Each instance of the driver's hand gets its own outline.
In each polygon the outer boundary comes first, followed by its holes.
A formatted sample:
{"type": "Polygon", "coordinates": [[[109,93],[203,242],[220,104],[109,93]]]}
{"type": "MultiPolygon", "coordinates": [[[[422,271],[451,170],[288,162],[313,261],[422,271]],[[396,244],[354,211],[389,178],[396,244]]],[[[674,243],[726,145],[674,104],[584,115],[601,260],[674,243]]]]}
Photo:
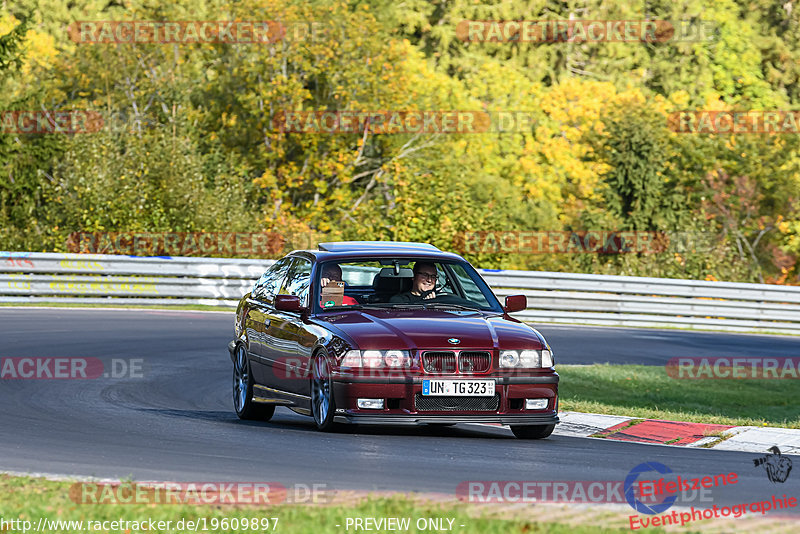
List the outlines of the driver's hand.
{"type": "Polygon", "coordinates": [[[328,278],[321,278],[321,287],[326,287],[331,280],[328,278]]]}
{"type": "Polygon", "coordinates": [[[436,295],[435,291],[431,291],[427,296],[423,297],[423,300],[436,298],[437,295],[436,295]]]}

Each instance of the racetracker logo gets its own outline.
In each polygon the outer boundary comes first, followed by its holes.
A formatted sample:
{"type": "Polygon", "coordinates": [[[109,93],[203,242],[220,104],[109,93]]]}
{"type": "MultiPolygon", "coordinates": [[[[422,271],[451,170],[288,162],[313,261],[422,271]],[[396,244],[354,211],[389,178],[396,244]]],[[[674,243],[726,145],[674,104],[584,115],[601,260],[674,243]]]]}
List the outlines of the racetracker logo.
{"type": "Polygon", "coordinates": [[[217,505],[247,505],[294,504],[322,504],[331,502],[336,492],[324,484],[295,484],[288,486],[275,482],[153,482],[109,483],[74,483],[69,490],[70,499],[77,504],[140,504],[217,505]]]}
{"type": "Polygon", "coordinates": [[[110,378],[116,379],[144,377],[144,359],[112,359],[105,362],[99,358],[89,357],[8,357],[0,359],[0,379],[13,380],[48,379],[87,379],[110,378]]]}
{"type": "Polygon", "coordinates": [[[316,232],[279,233],[275,232],[252,233],[202,232],[72,232],[66,242],[67,251],[73,253],[108,254],[143,256],[211,256],[226,257],[237,256],[270,258],[292,250],[315,248],[317,243],[324,241],[324,235],[316,232]]]}
{"type": "MultiPolygon", "coordinates": [[[[464,481],[457,486],[456,495],[459,500],[474,503],[526,503],[547,502],[570,503],[623,503],[628,502],[623,481],[464,481]]],[[[681,488],[671,499],[680,503],[701,502],[711,502],[710,490],[703,488],[681,488]]],[[[663,492],[647,491],[641,492],[639,485],[634,485],[631,491],[636,499],[648,506],[656,506],[664,501],[663,492]]]]}
{"type": "Polygon", "coordinates": [[[39,111],[0,111],[0,128],[2,133],[34,134],[81,134],[97,132],[103,128],[104,121],[102,115],[93,111],[71,110],[73,111],[41,110],[39,111]]]}
{"type": "Polygon", "coordinates": [[[469,254],[488,253],[529,254],[584,253],[618,254],[627,253],[657,253],[666,250],[668,239],[667,234],[655,232],[584,231],[577,232],[559,231],[502,231],[500,232],[465,232],[457,236],[453,246],[458,251],[469,254]]]}
{"type": "Polygon", "coordinates": [[[75,42],[81,44],[100,44],[117,43],[121,44],[142,43],[175,43],[179,44],[218,43],[269,44],[283,39],[286,34],[286,28],[277,21],[77,21],[68,26],[69,37],[75,42]]]}
{"type": "Polygon", "coordinates": [[[626,503],[622,490],[622,482],[618,481],[465,481],[458,484],[456,491],[457,499],[472,503],[525,503],[546,502],[579,503],[626,503]]]}
{"type": "Polygon", "coordinates": [[[676,41],[705,41],[713,39],[716,27],[715,23],[708,21],[629,20],[548,20],[492,21],[466,20],[459,23],[456,28],[456,35],[461,41],[483,43],[586,43],[609,42],[646,43],[676,41]]]}
{"type": "Polygon", "coordinates": [[[277,132],[311,134],[362,134],[366,131],[373,134],[459,134],[531,132],[536,124],[535,112],[519,111],[498,111],[492,112],[457,110],[387,110],[365,111],[348,110],[344,111],[293,111],[287,110],[276,113],[272,119],[272,130],[277,132]]]}
{"type": "Polygon", "coordinates": [[[674,379],[800,379],[800,358],[794,357],[783,357],[779,358],[761,357],[735,358],[721,357],[678,357],[669,359],[666,365],[666,373],[674,379]]]}
{"type": "Polygon", "coordinates": [[[723,111],[695,110],[675,112],[669,115],[667,120],[668,128],[672,131],[678,133],[707,134],[759,134],[763,133],[782,134],[800,134],[800,111],[783,111],[779,110],[761,111],[723,111]]]}

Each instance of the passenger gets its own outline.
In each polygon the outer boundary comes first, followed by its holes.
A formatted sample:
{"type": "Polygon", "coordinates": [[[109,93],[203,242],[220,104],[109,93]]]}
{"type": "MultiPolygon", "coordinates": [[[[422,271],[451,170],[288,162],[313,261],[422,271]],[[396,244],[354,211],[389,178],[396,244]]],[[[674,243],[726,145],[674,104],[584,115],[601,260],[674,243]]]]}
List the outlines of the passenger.
{"type": "MultiPolygon", "coordinates": [[[[340,265],[333,263],[324,265],[321,275],[321,282],[320,287],[323,288],[327,286],[330,282],[337,282],[342,280],[342,271],[340,265]]],[[[353,298],[344,294],[342,301],[342,306],[351,305],[356,305],[359,303],[353,298]]],[[[320,305],[324,307],[324,302],[320,301],[320,305]]]]}

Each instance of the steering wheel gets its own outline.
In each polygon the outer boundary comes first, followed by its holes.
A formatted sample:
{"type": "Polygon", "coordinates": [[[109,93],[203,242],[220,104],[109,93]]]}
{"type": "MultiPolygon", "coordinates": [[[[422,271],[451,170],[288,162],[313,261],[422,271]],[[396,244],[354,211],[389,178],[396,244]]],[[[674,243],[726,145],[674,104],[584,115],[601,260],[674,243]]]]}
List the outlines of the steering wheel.
{"type": "Polygon", "coordinates": [[[439,284],[438,277],[435,287],[431,290],[425,291],[420,294],[421,298],[423,299],[432,293],[436,293],[436,296],[432,299],[427,300],[435,300],[441,296],[442,296],[441,292],[443,291],[444,287],[443,285],[439,284]]]}

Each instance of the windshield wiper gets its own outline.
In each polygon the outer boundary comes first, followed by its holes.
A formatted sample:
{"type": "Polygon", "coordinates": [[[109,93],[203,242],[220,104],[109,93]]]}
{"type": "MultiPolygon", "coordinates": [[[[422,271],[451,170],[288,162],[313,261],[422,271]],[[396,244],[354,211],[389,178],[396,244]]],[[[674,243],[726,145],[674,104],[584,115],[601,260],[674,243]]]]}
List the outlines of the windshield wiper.
{"type": "Polygon", "coordinates": [[[351,310],[374,309],[451,309],[477,312],[482,310],[476,308],[458,304],[444,303],[437,303],[374,303],[351,305],[334,306],[322,308],[323,311],[342,311],[351,310]]]}
{"type": "Polygon", "coordinates": [[[458,304],[446,303],[435,303],[425,304],[423,305],[427,308],[435,309],[442,308],[447,308],[460,310],[473,311],[481,311],[477,308],[475,308],[458,304]]]}
{"type": "Polygon", "coordinates": [[[336,311],[345,310],[377,309],[388,309],[411,308],[423,308],[423,304],[389,303],[366,303],[368,304],[345,305],[326,307],[322,308],[323,311],[336,310],[336,311]]]}

